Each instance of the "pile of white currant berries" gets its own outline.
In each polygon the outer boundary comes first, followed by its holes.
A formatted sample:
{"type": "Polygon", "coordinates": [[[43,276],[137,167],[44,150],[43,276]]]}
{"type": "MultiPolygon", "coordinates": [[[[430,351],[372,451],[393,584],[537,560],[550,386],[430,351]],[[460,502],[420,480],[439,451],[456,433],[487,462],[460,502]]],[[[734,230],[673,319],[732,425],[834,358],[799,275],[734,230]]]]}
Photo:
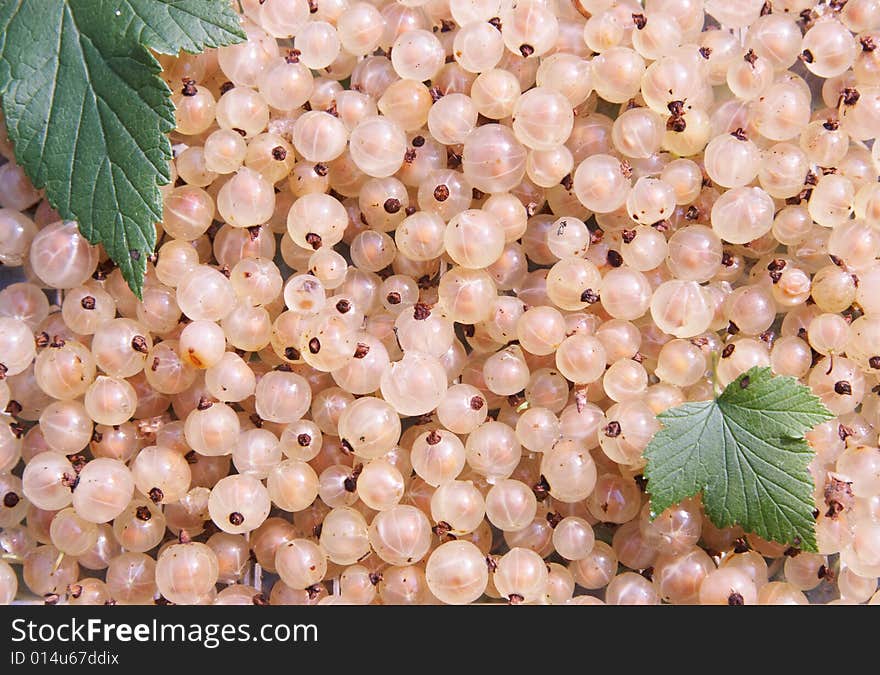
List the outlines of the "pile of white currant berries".
{"type": "Polygon", "coordinates": [[[531,0],[241,0],[246,43],[161,61],[176,107],[175,158],[141,300],[103,252],[57,215],[15,164],[8,140],[0,144],[0,262],[20,275],[0,296],[0,603],[26,596],[69,604],[410,604],[491,602],[569,604],[783,604],[880,602],[880,181],[880,0],[531,0]],[[819,553],[799,552],[736,528],[718,529],[705,516],[698,496],[649,519],[642,452],[658,428],[657,413],[688,401],[705,400],[752,366],[769,366],[810,386],[837,418],[811,431],[819,553]]]}

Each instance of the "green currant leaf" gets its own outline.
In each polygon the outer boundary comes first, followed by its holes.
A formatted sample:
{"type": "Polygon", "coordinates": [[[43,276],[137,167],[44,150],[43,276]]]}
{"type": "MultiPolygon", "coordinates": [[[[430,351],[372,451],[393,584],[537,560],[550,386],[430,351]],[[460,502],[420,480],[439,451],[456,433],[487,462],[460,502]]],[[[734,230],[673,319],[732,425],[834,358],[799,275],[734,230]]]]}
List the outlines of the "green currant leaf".
{"type": "Polygon", "coordinates": [[[162,198],[158,186],[169,183],[171,150],[167,135],[174,127],[174,110],[167,85],[159,78],[160,66],[148,49],[170,54],[235,43],[245,39],[237,17],[226,0],[0,0],[0,92],[10,139],[14,143],[16,158],[37,188],[45,188],[47,198],[64,218],[78,221],[81,232],[93,243],[102,243],[135,293],[142,291],[147,259],[155,245],[155,224],[162,218],[162,198]]]}
{"type": "Polygon", "coordinates": [[[670,506],[701,492],[706,513],[717,527],[737,525],[766,539],[797,546],[805,550],[816,551],[813,482],[807,467],[814,454],[803,435],[816,425],[832,419],[832,415],[810,389],[791,377],[773,377],[769,368],[754,367],[732,382],[716,400],[688,403],[663,412],[658,417],[663,426],[645,449],[647,487],[654,513],[658,514],[670,506]]]}

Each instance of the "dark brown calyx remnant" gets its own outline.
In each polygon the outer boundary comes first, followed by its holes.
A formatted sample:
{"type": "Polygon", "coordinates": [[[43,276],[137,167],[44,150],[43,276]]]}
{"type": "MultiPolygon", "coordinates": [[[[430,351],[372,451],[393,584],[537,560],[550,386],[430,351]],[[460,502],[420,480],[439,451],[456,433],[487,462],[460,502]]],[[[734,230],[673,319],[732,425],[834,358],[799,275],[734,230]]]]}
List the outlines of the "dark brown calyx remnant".
{"type": "Polygon", "coordinates": [[[555,528],[562,520],[563,518],[561,514],[554,512],[547,512],[546,519],[551,528],[555,528]]]}
{"type": "Polygon", "coordinates": [[[197,405],[197,409],[201,411],[205,410],[211,407],[214,403],[206,396],[201,396],[197,405]]]}
{"type": "Polygon", "coordinates": [[[735,349],[735,344],[731,343],[726,345],[722,351],[721,358],[728,358],[734,353],[735,349]]]}
{"type": "Polygon", "coordinates": [[[745,130],[740,127],[735,130],[736,131],[731,132],[731,135],[738,140],[743,141],[748,140],[745,130]]]}
{"type": "Polygon", "coordinates": [[[686,130],[687,126],[686,121],[683,116],[679,116],[673,115],[667,121],[666,125],[666,129],[673,132],[680,133],[686,130]]]}
{"type": "Polygon", "coordinates": [[[484,399],[480,396],[475,396],[470,399],[470,405],[471,409],[476,410],[482,409],[485,404],[484,399]]]}
{"type": "Polygon", "coordinates": [[[443,439],[439,432],[435,429],[430,432],[427,436],[425,441],[430,445],[435,445],[439,443],[443,439]]]}
{"type": "Polygon", "coordinates": [[[834,391],[839,395],[852,395],[852,388],[850,382],[845,380],[841,380],[836,382],[834,386],[834,391]]]}
{"type": "Polygon", "coordinates": [[[291,346],[292,347],[286,347],[284,351],[284,355],[286,359],[293,360],[299,360],[301,355],[299,351],[295,348],[291,346]]]}
{"type": "Polygon", "coordinates": [[[86,465],[88,461],[84,455],[76,453],[78,454],[67,455],[67,458],[70,462],[73,467],[75,472],[79,474],[86,465]]]}
{"type": "Polygon", "coordinates": [[[634,13],[631,15],[636,29],[641,30],[645,28],[647,24],[647,18],[644,14],[640,13],[634,13]]]}
{"type": "Polygon", "coordinates": [[[728,598],[727,604],[730,606],[736,606],[745,605],[744,600],[742,595],[736,591],[732,591],[728,598]]]}
{"type": "Polygon", "coordinates": [[[152,513],[148,507],[143,505],[136,508],[136,516],[138,520],[145,522],[149,521],[152,517],[152,513]]]}
{"type": "Polygon", "coordinates": [[[432,527],[432,532],[439,537],[442,538],[449,536],[452,529],[451,525],[445,521],[439,521],[436,525],[432,527]]]}
{"type": "Polygon", "coordinates": [[[834,581],[836,576],[832,569],[823,564],[818,568],[817,573],[817,578],[825,581],[830,583],[834,581]]]}
{"type": "Polygon", "coordinates": [[[373,586],[377,586],[384,578],[382,574],[378,572],[371,572],[368,576],[370,582],[373,586]]]}
{"type": "Polygon", "coordinates": [[[386,297],[386,301],[391,305],[396,305],[400,303],[402,298],[398,292],[391,291],[386,297]]]}
{"type": "Polygon", "coordinates": [[[621,426],[618,421],[614,420],[609,422],[603,429],[605,435],[610,438],[614,438],[618,437],[621,433],[621,426]]]}
{"type": "Polygon", "coordinates": [[[284,161],[287,156],[287,151],[284,147],[279,145],[274,147],[271,152],[273,158],[277,161],[284,161]]]}
{"type": "Polygon", "coordinates": [[[864,52],[873,52],[876,48],[876,43],[871,35],[865,36],[860,39],[860,43],[861,47],[864,52]]]}
{"type": "Polygon", "coordinates": [[[824,491],[824,499],[827,507],[826,517],[836,519],[840,513],[850,510],[853,506],[855,497],[852,491],[852,482],[842,480],[834,476],[829,475],[826,480],[824,491]]]}
{"type": "Polygon", "coordinates": [[[189,78],[182,78],[183,86],[181,91],[182,95],[186,97],[190,97],[195,96],[198,92],[197,88],[193,79],[189,78]]]}
{"type": "Polygon", "coordinates": [[[444,202],[450,195],[449,189],[444,183],[435,187],[433,194],[434,199],[439,202],[444,202]]]}
{"type": "Polygon", "coordinates": [[[757,60],[758,57],[752,49],[749,49],[743,58],[748,63],[753,66],[757,60]]]}
{"type": "Polygon", "coordinates": [[[320,352],[321,347],[320,340],[316,337],[309,340],[308,347],[310,354],[316,354],[320,352]]]}
{"type": "Polygon", "coordinates": [[[801,52],[798,58],[802,61],[809,64],[814,62],[814,57],[811,51],[806,49],[801,52]]]}
{"type": "Polygon", "coordinates": [[[542,501],[548,497],[551,489],[546,477],[542,474],[536,484],[532,488],[533,492],[538,500],[538,501],[542,501]]]}
{"type": "Polygon", "coordinates": [[[358,464],[352,469],[352,474],[343,481],[343,486],[346,492],[352,493],[356,491],[358,478],[363,469],[363,464],[358,464]]]}
{"type": "Polygon", "coordinates": [[[622,255],[617,251],[612,249],[607,252],[607,261],[610,266],[614,268],[617,268],[623,265],[623,260],[622,255]]]}
{"type": "Polygon", "coordinates": [[[667,104],[667,108],[672,116],[680,116],[684,114],[685,110],[685,100],[675,100],[671,101],[667,104]]]}
{"type": "Polygon", "coordinates": [[[534,48],[530,45],[524,44],[519,47],[519,51],[521,55],[525,58],[527,58],[534,54],[534,48]]]}
{"type": "Polygon", "coordinates": [[[636,238],[637,234],[636,230],[632,229],[624,229],[621,233],[621,237],[622,241],[626,244],[630,243],[636,238]]]}
{"type": "Polygon", "coordinates": [[[353,356],[357,359],[361,359],[365,357],[369,352],[369,347],[367,344],[358,342],[356,349],[353,356]]]}
{"type": "Polygon", "coordinates": [[[3,499],[3,503],[4,507],[9,508],[13,508],[19,503],[20,499],[18,494],[12,491],[5,493],[3,499]]]}
{"type": "Polygon", "coordinates": [[[269,601],[265,594],[261,592],[255,594],[252,598],[252,604],[255,606],[269,606],[269,601]]]}
{"type": "Polygon", "coordinates": [[[80,303],[82,308],[86,310],[94,310],[96,305],[96,299],[92,295],[87,295],[82,298],[80,303]]]}
{"type": "Polygon", "coordinates": [[[384,202],[383,207],[386,212],[390,214],[394,214],[400,211],[401,207],[401,203],[398,199],[394,198],[389,198],[384,202]]]}
{"type": "Polygon", "coordinates": [[[702,57],[707,60],[710,58],[712,51],[711,47],[704,46],[699,48],[699,52],[702,57]]]}
{"type": "Polygon", "coordinates": [[[322,238],[318,234],[309,232],[305,236],[305,240],[309,246],[316,250],[322,247],[322,238]]]}
{"type": "Polygon", "coordinates": [[[424,303],[415,303],[413,310],[413,318],[416,320],[422,320],[426,319],[430,316],[431,312],[430,306],[424,303]]]}
{"type": "Polygon", "coordinates": [[[851,106],[856,104],[860,97],[860,93],[856,89],[851,87],[843,88],[840,98],[840,102],[847,106],[851,106]]]}
{"type": "Polygon", "coordinates": [[[131,345],[132,349],[140,353],[146,354],[149,350],[147,342],[145,336],[137,335],[132,338],[131,345]]]}
{"type": "Polygon", "coordinates": [[[777,272],[781,271],[786,267],[787,263],[784,259],[776,258],[770,262],[767,266],[768,271],[773,272],[777,272]]]}
{"type": "Polygon", "coordinates": [[[580,297],[581,301],[590,304],[594,304],[600,300],[600,296],[592,289],[587,289],[583,291],[580,297]]]}
{"type": "Polygon", "coordinates": [[[154,487],[149,491],[148,495],[152,502],[157,504],[161,502],[164,498],[164,494],[162,490],[158,487],[154,487]]]}
{"type": "Polygon", "coordinates": [[[337,302],[335,306],[337,311],[342,314],[346,314],[351,308],[351,304],[349,300],[343,298],[337,302]]]}
{"type": "Polygon", "coordinates": [[[241,513],[237,512],[231,512],[228,518],[229,522],[234,526],[240,526],[244,521],[244,517],[241,513]]]}

